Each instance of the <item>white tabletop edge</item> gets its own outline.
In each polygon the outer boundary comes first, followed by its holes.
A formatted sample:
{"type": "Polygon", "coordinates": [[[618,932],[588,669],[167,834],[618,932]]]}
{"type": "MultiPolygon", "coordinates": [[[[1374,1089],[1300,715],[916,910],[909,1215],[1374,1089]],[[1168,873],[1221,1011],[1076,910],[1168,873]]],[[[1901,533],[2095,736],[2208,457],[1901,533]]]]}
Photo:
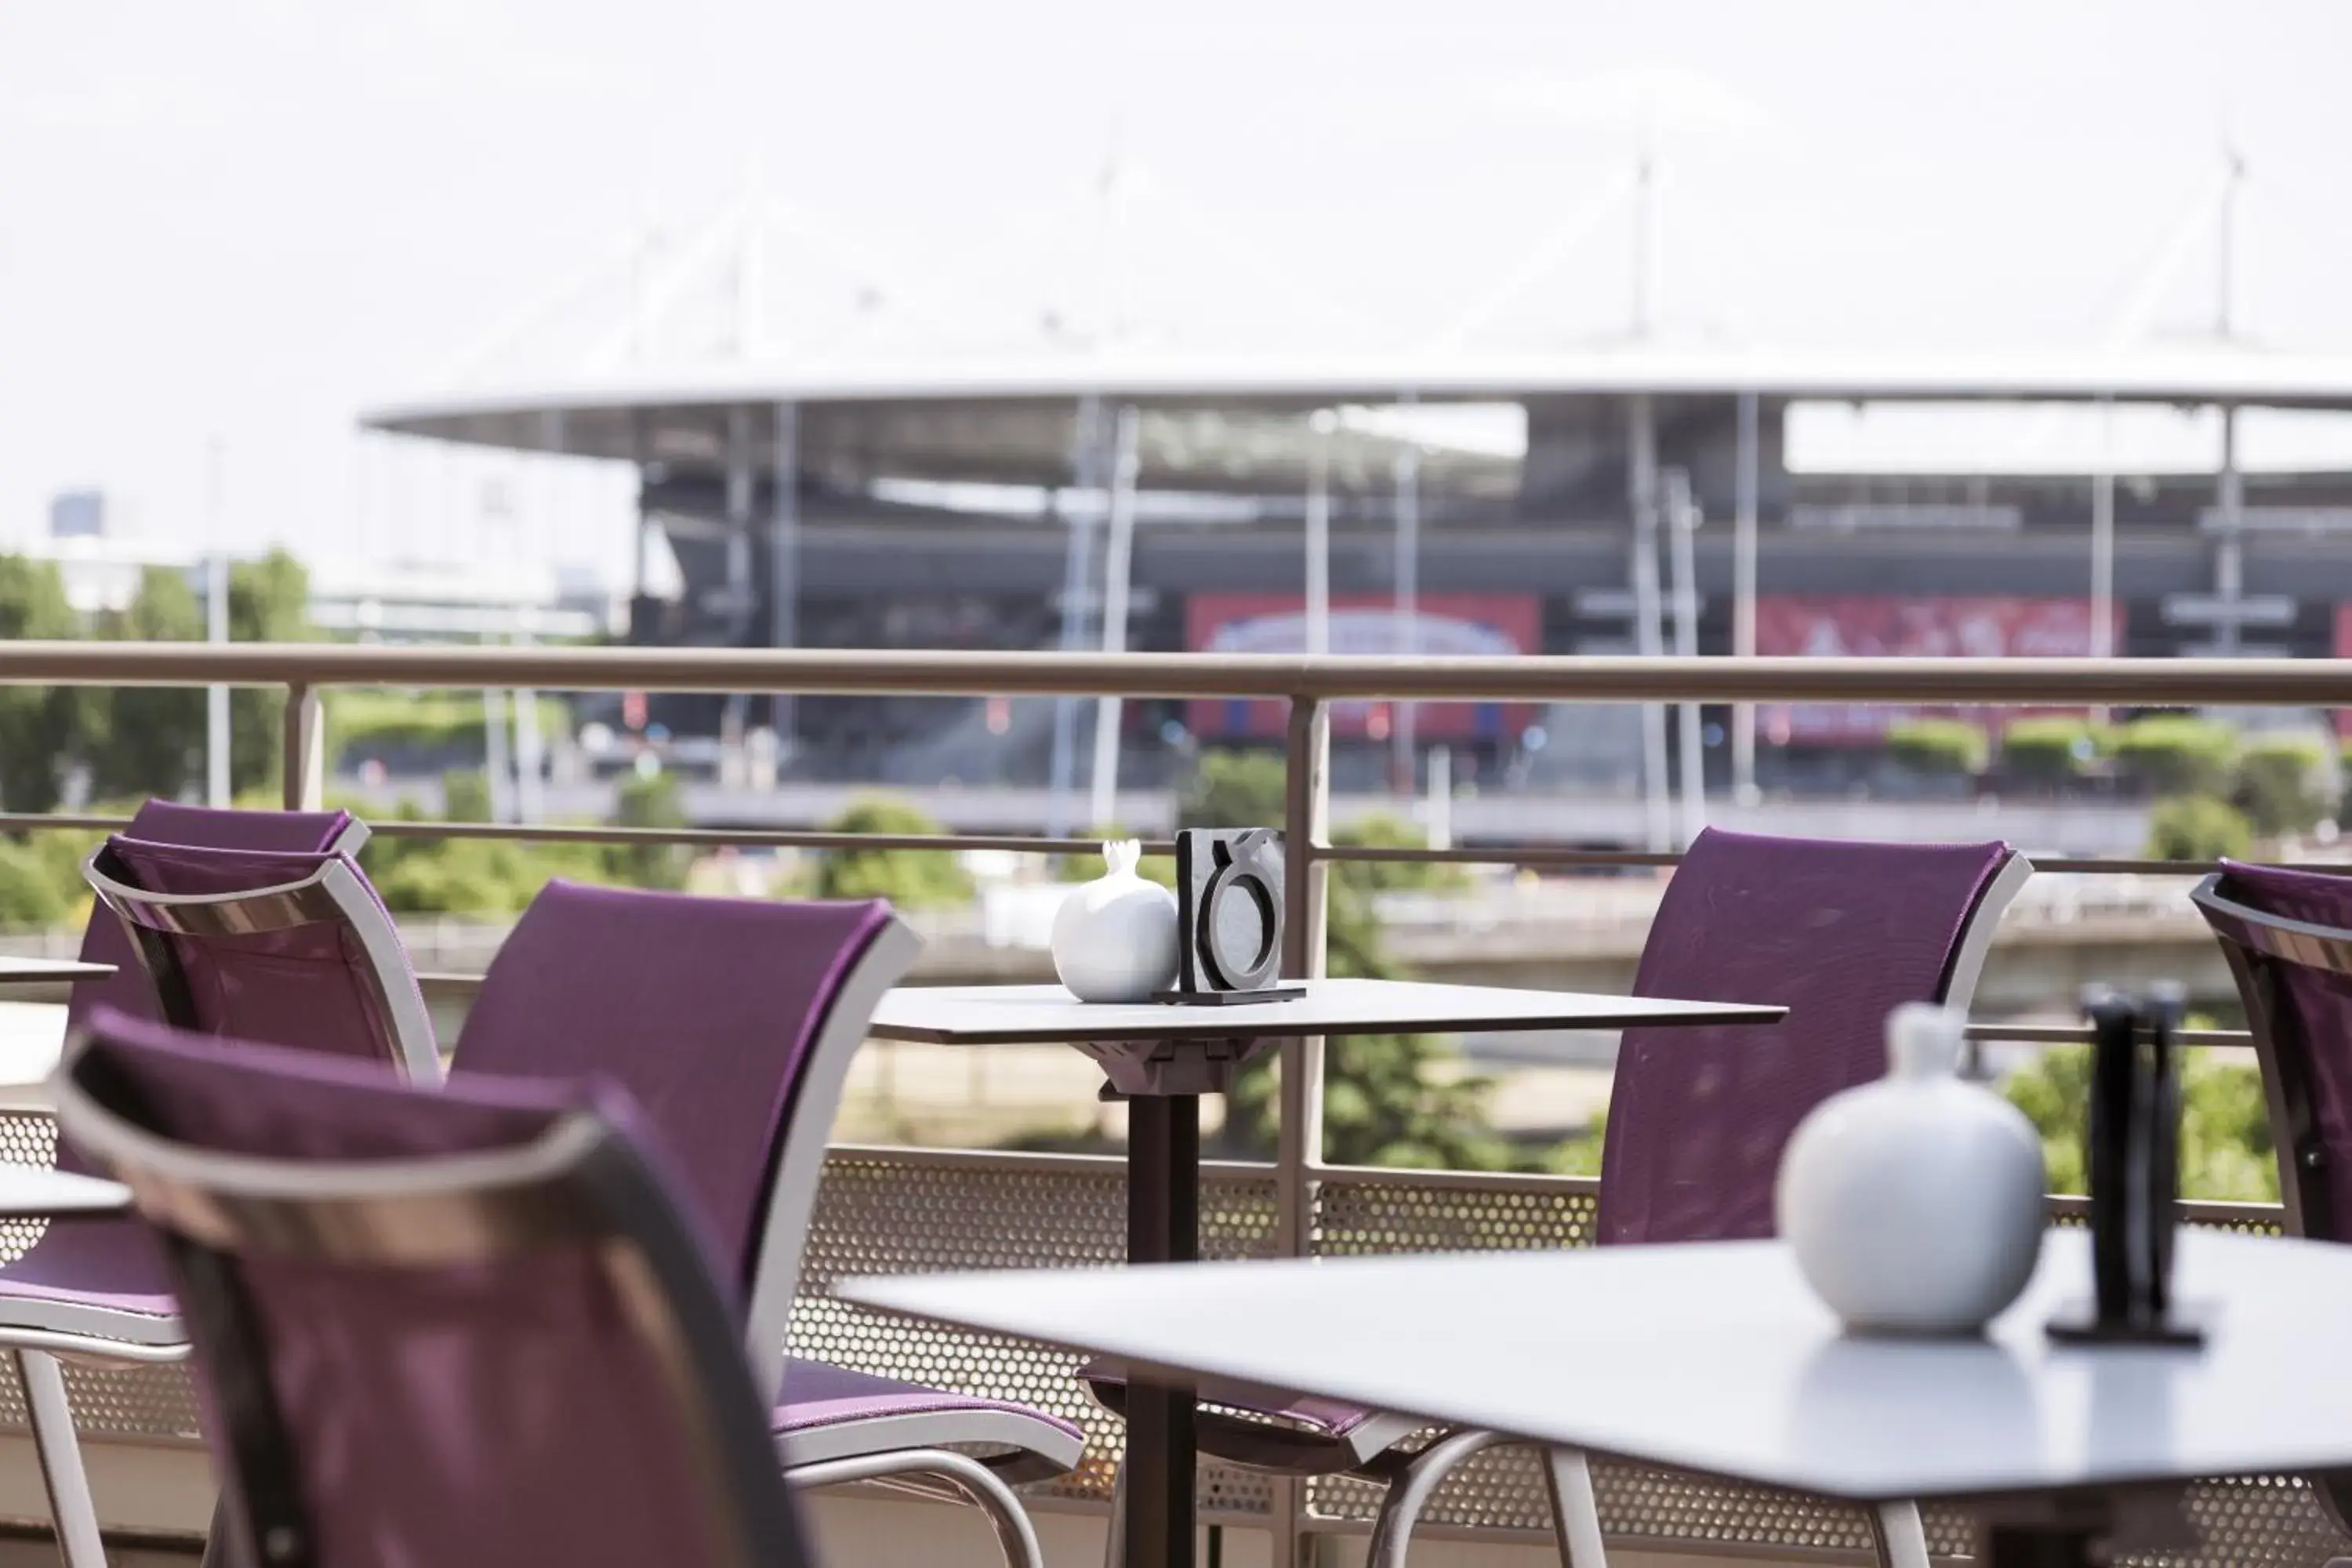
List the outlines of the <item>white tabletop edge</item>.
{"type": "Polygon", "coordinates": [[[1100,1005],[1081,1004],[1057,985],[904,986],[886,994],[867,1028],[869,1037],[932,1044],[979,1045],[1167,1039],[1282,1038],[1301,1036],[1573,1030],[1613,1031],[1628,1027],[1770,1024],[1787,1016],[1783,1006],[1402,981],[1306,981],[1309,994],[1298,1000],[1223,1007],[1155,1004],[1100,1005]]]}
{"type": "MultiPolygon", "coordinates": [[[[2352,1293],[2352,1250],[2317,1243],[2192,1232],[2181,1237],[2189,1299],[2221,1280],[2239,1291],[2239,1275],[2270,1276],[2233,1296],[2208,1352],[2053,1349],[2040,1331],[2053,1305],[2088,1286],[2081,1234],[2058,1232],[2032,1291],[1986,1342],[1842,1340],[1816,1302],[1796,1305],[1792,1275],[1775,1243],[1738,1243],[1572,1253],[1503,1252],[844,1279],[836,1294],[861,1305],[1113,1356],[1164,1375],[1296,1388],[1445,1424],[1480,1426],[1765,1485],[1866,1502],[1910,1498],[1963,1500],[2114,1488],[2214,1475],[2298,1473],[2352,1467],[2352,1363],[2337,1377],[2325,1353],[2352,1293]],[[1591,1267],[1582,1259],[1674,1254],[1748,1270],[1727,1295],[1686,1291],[1681,1307],[1639,1326],[1662,1362],[1627,1355],[1623,1326],[1601,1353],[1631,1362],[1607,1369],[1616,1404],[1591,1399],[1594,1363],[1571,1357],[1531,1373],[1523,1361],[1479,1378],[1460,1375],[1482,1353],[1507,1357],[1579,1331],[1581,1308],[1555,1270],[1591,1267]],[[1454,1324],[1409,1375],[1390,1357],[1350,1356],[1332,1341],[1428,1331],[1428,1291],[1412,1317],[1404,1271],[1462,1268],[1481,1278],[1448,1280],[1454,1324]],[[1990,1404],[1973,1432],[1958,1408],[1885,1398],[1892,1354],[1906,1387],[1962,1388],[1990,1404]],[[1778,1344],[1780,1362],[1736,1390],[1706,1381],[1754,1356],[1750,1318],[1778,1344]],[[1718,1390],[1796,1427],[1736,1436],[1706,1395],[1718,1390]],[[1932,1431],[1944,1454],[1907,1453],[1894,1430],[1932,1431]],[[1253,1315],[1284,1331],[1238,1335],[1225,1320],[1253,1315]],[[1299,1287],[1314,1310],[1265,1311],[1299,1287]],[[1769,1273],[1787,1273],[1790,1289],[1745,1289],[1769,1273]],[[1551,1341],[1511,1337],[1533,1320],[1551,1341]],[[1517,1269],[1530,1278],[1498,1280],[1486,1271],[1517,1269]]],[[[1599,1296],[1614,1296],[1634,1277],[1603,1278],[1599,1296]]]]}

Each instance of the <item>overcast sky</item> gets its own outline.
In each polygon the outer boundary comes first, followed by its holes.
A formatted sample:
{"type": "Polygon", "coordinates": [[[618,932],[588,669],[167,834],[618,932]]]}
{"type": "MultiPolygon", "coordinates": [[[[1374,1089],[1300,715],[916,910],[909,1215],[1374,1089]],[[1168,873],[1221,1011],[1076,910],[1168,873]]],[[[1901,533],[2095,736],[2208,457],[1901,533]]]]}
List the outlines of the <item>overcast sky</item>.
{"type": "MultiPolygon", "coordinates": [[[[1441,330],[1629,165],[1643,118],[1654,123],[1664,176],[1664,316],[1672,330],[1767,343],[1906,346],[2097,343],[2132,281],[2217,169],[2226,127],[2251,161],[2246,263],[2252,331],[2283,348],[2352,350],[2352,237],[2340,167],[2352,144],[2352,9],[2337,4],[1675,4],[1202,0],[1178,8],[1023,0],[816,5],[546,0],[300,5],[289,0],[89,0],[0,8],[0,542],[37,534],[57,489],[98,484],[135,504],[150,537],[202,533],[208,440],[225,447],[231,540],[286,539],[319,552],[444,545],[466,503],[418,498],[443,481],[352,439],[354,410],[414,391],[559,277],[646,226],[692,226],[760,171],[764,183],[915,277],[1001,288],[1020,246],[1084,203],[1112,147],[1161,184],[1168,233],[1201,242],[1192,281],[1209,305],[1307,294],[1377,342],[1412,343],[1441,330]]],[[[1524,342],[1564,342],[1622,328],[1632,232],[1619,221],[1565,259],[1506,323],[1524,342]]],[[[525,478],[536,521],[509,549],[611,555],[613,493],[525,478]]],[[[2210,318],[2211,263],[2200,250],[2153,312],[2158,330],[2187,330],[2210,318]]]]}

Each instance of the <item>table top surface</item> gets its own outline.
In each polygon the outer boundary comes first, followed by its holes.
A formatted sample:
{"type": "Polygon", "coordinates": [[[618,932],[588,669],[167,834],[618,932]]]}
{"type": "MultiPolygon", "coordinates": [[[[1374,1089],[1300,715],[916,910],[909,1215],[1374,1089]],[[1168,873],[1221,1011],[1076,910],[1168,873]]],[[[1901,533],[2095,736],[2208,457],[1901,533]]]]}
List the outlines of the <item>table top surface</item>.
{"type": "Polygon", "coordinates": [[[48,984],[105,977],[116,973],[116,965],[85,963],[76,960],[0,955],[0,985],[11,984],[48,984]]]}
{"type": "Polygon", "coordinates": [[[14,1219],[115,1213],[126,1210],[130,1203],[130,1189],[117,1183],[99,1177],[33,1166],[0,1164],[0,1218],[14,1219]]]}
{"type": "Polygon", "coordinates": [[[1621,1028],[1638,1026],[1779,1022],[1786,1011],[1780,1007],[1388,980],[1324,979],[1300,982],[1307,994],[1295,1000],[1221,1006],[1079,1003],[1060,984],[898,987],[886,994],[868,1029],[872,1037],[947,1044],[1077,1043],[1119,1040],[1266,1038],[1390,1033],[1621,1028]]]}
{"type": "Polygon", "coordinates": [[[1979,1340],[1906,1340],[1847,1336],[1803,1284],[1786,1248],[1772,1242],[962,1275],[845,1281],[838,1292],[850,1300],[1125,1358],[1131,1365],[1333,1396],[1397,1412],[1859,1501],[2011,1496],[2147,1480],[2246,1473],[2289,1474],[2352,1464],[2352,1247],[2195,1230],[2179,1235],[2175,1298],[2211,1314],[2202,1350],[2053,1346],[2042,1330],[2059,1304],[2088,1295],[2087,1234],[2053,1229],[2028,1293],[1979,1340]]]}

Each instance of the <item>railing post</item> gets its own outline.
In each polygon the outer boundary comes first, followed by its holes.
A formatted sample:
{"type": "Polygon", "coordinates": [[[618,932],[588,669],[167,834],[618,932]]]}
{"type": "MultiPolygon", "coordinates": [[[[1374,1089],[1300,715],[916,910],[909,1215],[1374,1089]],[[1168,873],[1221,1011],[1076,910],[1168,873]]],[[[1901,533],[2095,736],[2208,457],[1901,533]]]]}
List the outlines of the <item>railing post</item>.
{"type": "Polygon", "coordinates": [[[289,684],[283,717],[282,747],[282,805],[286,810],[319,810],[323,804],[325,740],[322,706],[319,691],[305,683],[289,684]]]}
{"type": "MultiPolygon", "coordinates": [[[[1286,756],[1286,928],[1282,973],[1290,978],[1317,978],[1325,973],[1328,863],[1319,853],[1328,846],[1328,710],[1319,697],[1293,696],[1290,700],[1286,756]]],[[[1280,1048],[1278,1144],[1276,1160],[1277,1249],[1283,1256],[1306,1256],[1312,1247],[1316,1174],[1322,1163],[1324,1040],[1315,1037],[1285,1041],[1280,1048]]],[[[1274,1568],[1302,1568],[1308,1539],[1304,1529],[1306,1482],[1278,1478],[1270,1491],[1274,1568]]]]}

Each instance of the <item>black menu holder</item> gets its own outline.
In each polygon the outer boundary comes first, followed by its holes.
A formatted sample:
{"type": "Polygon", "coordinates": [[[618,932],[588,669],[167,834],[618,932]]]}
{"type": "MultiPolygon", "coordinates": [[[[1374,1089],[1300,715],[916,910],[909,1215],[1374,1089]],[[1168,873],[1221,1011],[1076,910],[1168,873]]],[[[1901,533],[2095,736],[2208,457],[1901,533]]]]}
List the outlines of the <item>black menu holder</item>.
{"type": "Polygon", "coordinates": [[[1284,864],[1281,834],[1272,828],[1183,830],[1176,835],[1179,964],[1176,986],[1153,997],[1163,1004],[1229,1005],[1293,999],[1305,995],[1304,986],[1279,984],[1284,930],[1284,864]]]}
{"type": "Polygon", "coordinates": [[[2085,1143],[2094,1276],[2093,1300],[2071,1304],[2047,1325],[2053,1341],[2083,1344],[2200,1345],[2205,1336],[2194,1312],[2182,1310],[2171,1297],[2171,1270],[2176,1215],[2180,1100],[2173,1043],[2184,1009],[2180,988],[2165,985],[2139,1002],[2105,992],[2086,997],[2084,1009],[2095,1035],[2085,1143]]]}

